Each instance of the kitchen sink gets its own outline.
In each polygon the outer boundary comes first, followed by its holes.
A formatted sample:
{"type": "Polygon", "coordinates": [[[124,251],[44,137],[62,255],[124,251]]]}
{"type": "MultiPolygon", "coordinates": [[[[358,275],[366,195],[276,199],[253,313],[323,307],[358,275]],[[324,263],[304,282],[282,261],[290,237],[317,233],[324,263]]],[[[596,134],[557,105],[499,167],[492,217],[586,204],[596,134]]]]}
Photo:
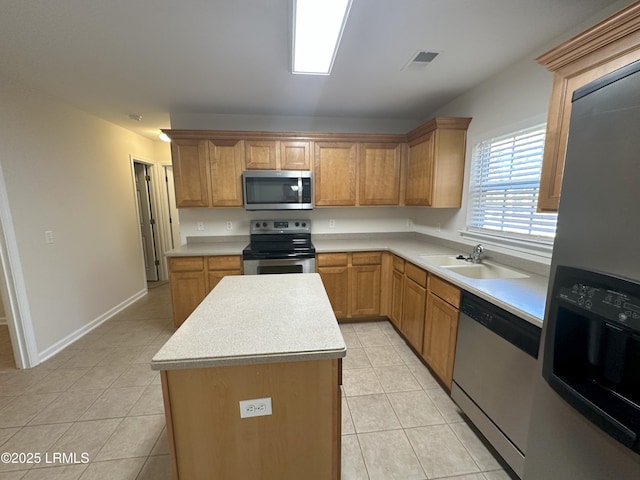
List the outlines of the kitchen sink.
{"type": "Polygon", "coordinates": [[[466,266],[467,262],[463,259],[457,259],[455,255],[428,255],[419,255],[420,258],[425,261],[441,267],[452,266],[466,266]]]}
{"type": "Polygon", "coordinates": [[[440,266],[460,275],[470,278],[479,279],[507,279],[528,278],[529,276],[514,270],[504,267],[489,263],[472,264],[466,263],[468,264],[440,265],[440,266]]]}
{"type": "Polygon", "coordinates": [[[505,279],[528,278],[529,276],[514,270],[488,262],[476,264],[470,263],[463,259],[459,259],[454,255],[433,255],[423,254],[418,256],[423,260],[427,262],[446,269],[463,276],[476,279],[505,279]]]}

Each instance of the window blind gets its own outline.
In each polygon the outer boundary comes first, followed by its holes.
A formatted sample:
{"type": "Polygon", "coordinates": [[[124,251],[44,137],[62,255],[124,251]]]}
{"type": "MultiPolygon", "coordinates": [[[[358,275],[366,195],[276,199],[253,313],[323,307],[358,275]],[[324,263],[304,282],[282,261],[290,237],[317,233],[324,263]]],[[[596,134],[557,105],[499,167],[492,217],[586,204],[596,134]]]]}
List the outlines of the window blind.
{"type": "Polygon", "coordinates": [[[470,182],[470,200],[467,226],[469,230],[537,242],[552,243],[555,236],[557,214],[536,213],[545,136],[545,126],[541,125],[511,134],[484,141],[475,146],[473,153],[470,182]]]}

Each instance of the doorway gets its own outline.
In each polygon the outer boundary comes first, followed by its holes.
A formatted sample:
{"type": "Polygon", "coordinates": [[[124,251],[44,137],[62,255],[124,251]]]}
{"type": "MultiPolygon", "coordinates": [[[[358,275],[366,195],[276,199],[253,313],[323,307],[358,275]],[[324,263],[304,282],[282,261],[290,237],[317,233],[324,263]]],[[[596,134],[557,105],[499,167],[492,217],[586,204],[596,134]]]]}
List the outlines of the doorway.
{"type": "Polygon", "coordinates": [[[159,279],[159,264],[157,252],[157,236],[154,204],[153,200],[152,169],[154,166],[134,160],[133,162],[137,205],[144,260],[144,263],[147,282],[157,282],[159,279]]]}

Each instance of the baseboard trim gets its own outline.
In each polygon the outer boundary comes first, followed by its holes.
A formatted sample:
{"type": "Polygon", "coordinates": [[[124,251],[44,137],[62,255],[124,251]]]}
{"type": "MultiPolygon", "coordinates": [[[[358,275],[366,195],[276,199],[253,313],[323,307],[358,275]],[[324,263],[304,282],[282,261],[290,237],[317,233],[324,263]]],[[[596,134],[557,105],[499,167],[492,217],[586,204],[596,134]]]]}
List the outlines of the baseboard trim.
{"type": "Polygon", "coordinates": [[[39,353],[39,362],[41,363],[47,360],[66,348],[126,308],[144,296],[148,293],[148,289],[144,288],[135,294],[98,317],[89,323],[85,325],[39,353]]]}

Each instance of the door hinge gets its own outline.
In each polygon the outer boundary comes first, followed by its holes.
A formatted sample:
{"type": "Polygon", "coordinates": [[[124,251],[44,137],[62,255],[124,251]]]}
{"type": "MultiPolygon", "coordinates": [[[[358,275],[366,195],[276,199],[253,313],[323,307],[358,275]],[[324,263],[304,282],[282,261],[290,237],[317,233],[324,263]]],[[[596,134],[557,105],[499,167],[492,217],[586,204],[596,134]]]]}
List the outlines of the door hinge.
{"type": "Polygon", "coordinates": [[[159,266],[160,264],[159,260],[155,260],[154,264],[156,265],[154,266],[159,266]]]}
{"type": "Polygon", "coordinates": [[[150,224],[153,225],[155,225],[156,221],[155,223],[155,219],[151,218],[150,220],[150,224]]]}
{"type": "Polygon", "coordinates": [[[149,182],[151,181],[151,177],[149,175],[145,175],[145,179],[148,183],[149,182]]]}

